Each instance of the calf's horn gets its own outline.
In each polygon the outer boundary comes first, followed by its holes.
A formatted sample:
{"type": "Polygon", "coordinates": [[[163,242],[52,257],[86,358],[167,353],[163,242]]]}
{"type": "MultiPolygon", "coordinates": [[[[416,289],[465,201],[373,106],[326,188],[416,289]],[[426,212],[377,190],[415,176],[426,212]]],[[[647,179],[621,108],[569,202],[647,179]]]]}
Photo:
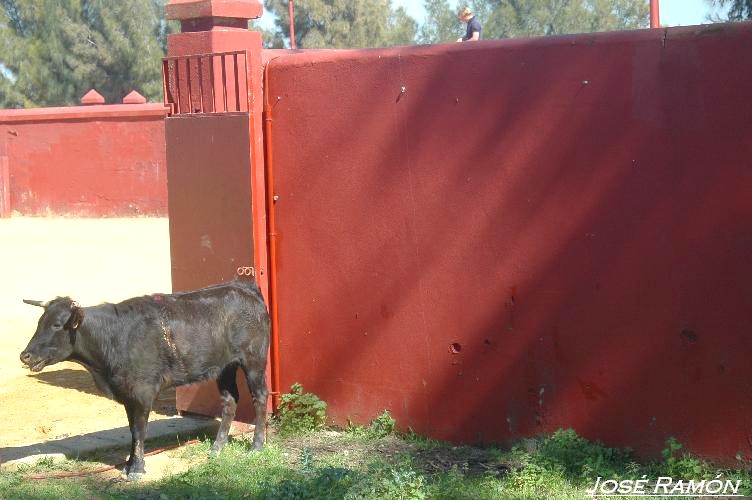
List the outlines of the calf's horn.
{"type": "Polygon", "coordinates": [[[27,304],[36,306],[46,308],[49,303],[50,302],[46,302],[35,300],[23,299],[23,302],[27,304]]]}

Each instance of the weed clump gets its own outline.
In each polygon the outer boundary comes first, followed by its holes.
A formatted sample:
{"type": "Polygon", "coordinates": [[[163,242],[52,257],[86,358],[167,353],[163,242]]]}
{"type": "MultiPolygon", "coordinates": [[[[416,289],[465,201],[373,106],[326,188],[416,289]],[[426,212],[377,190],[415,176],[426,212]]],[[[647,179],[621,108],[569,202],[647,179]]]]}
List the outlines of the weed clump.
{"type": "Polygon", "coordinates": [[[304,391],[302,384],[296,383],[291,386],[290,393],[282,394],[276,418],[280,435],[285,436],[300,434],[323,429],[326,424],[326,412],[327,404],[316,395],[304,391]]]}
{"type": "Polygon", "coordinates": [[[396,419],[394,419],[388,410],[384,410],[383,413],[376,417],[366,426],[359,425],[349,422],[346,431],[353,436],[369,439],[380,439],[394,434],[396,430],[396,419]]]}

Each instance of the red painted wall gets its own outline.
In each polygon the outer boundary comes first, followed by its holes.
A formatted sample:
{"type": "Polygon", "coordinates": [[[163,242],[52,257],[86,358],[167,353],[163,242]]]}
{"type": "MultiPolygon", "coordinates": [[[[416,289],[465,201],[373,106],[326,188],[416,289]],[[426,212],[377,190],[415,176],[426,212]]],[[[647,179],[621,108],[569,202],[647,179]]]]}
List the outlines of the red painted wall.
{"type": "Polygon", "coordinates": [[[164,128],[165,108],[160,104],[105,105],[19,110],[0,110],[0,158],[5,158],[8,171],[9,210],[26,216],[57,215],[96,217],[167,215],[167,195],[164,128]]]}
{"type": "Polygon", "coordinates": [[[336,422],[369,420],[388,407],[402,425],[433,436],[461,441],[501,441],[571,426],[587,437],[654,455],[674,435],[694,452],[732,463],[737,452],[752,457],[752,99],[752,65],[744,64],[752,50],[752,24],[741,24],[376,50],[301,53],[272,60],[270,70],[276,203],[282,388],[299,381],[326,400],[336,422]]]}

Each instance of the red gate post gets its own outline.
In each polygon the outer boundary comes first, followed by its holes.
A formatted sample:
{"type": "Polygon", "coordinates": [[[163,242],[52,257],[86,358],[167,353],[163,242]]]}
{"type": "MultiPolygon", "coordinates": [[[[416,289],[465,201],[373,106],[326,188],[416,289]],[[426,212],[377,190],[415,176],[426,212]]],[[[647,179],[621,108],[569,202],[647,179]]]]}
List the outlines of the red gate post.
{"type": "MultiPolygon", "coordinates": [[[[173,290],[177,291],[209,285],[203,281],[231,278],[237,269],[255,267],[255,279],[268,303],[265,180],[263,158],[261,33],[248,30],[249,20],[262,16],[263,8],[260,0],[170,0],[166,6],[167,18],[181,21],[181,32],[168,36],[167,57],[195,56],[188,59],[173,60],[178,77],[188,92],[182,96],[189,101],[176,109],[189,114],[169,118],[166,124],[168,172],[168,188],[173,290]],[[235,106],[227,106],[228,93],[235,106]],[[243,63],[242,50],[248,59],[243,63]]],[[[177,388],[177,410],[213,415],[219,409],[217,388],[212,384],[177,388]]],[[[237,419],[251,419],[249,401],[242,394],[237,419]]],[[[244,395],[245,382],[240,376],[238,382],[244,395]]]]}
{"type": "Polygon", "coordinates": [[[8,156],[0,155],[0,218],[8,218],[11,214],[10,191],[8,156]]]}

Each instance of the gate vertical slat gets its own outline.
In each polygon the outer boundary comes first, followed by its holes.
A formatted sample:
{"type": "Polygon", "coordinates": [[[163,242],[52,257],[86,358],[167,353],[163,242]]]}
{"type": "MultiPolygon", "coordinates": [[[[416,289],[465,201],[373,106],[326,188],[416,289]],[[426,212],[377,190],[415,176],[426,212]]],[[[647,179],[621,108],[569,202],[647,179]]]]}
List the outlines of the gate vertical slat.
{"type": "Polygon", "coordinates": [[[240,95],[239,82],[238,67],[238,63],[237,52],[233,56],[234,73],[235,87],[236,111],[240,111],[240,95]]]}
{"type": "Polygon", "coordinates": [[[165,105],[170,106],[170,114],[193,114],[250,112],[250,96],[248,96],[248,59],[246,50],[230,52],[212,53],[163,58],[163,88],[165,105]],[[216,81],[218,77],[215,66],[218,62],[221,67],[221,82],[216,81]],[[186,99],[181,83],[183,77],[187,78],[185,85],[188,95],[186,99]],[[196,90],[200,105],[194,107],[194,90],[196,90]],[[228,89],[228,77],[233,79],[234,89],[228,89]],[[228,56],[231,56],[232,69],[227,68],[228,56]],[[194,82],[194,66],[192,62],[195,58],[196,62],[195,66],[197,82],[194,82]],[[243,69],[240,69],[240,55],[242,55],[243,69]],[[221,85],[221,96],[218,95],[217,87],[221,85]],[[234,98],[235,102],[231,105],[229,101],[234,98]],[[208,78],[209,88],[205,88],[208,78]],[[208,61],[208,72],[205,66],[208,61]],[[180,76],[184,70],[186,75],[180,76]],[[241,97],[244,92],[246,97],[241,97]]]}
{"type": "Polygon", "coordinates": [[[176,58],[174,67],[175,69],[175,73],[176,93],[177,91],[176,100],[176,112],[179,113],[182,111],[181,106],[181,90],[179,74],[179,62],[176,58]]]}
{"type": "Polygon", "coordinates": [[[187,76],[188,92],[189,106],[188,113],[193,113],[193,102],[191,70],[191,65],[190,63],[191,59],[189,56],[186,60],[186,72],[187,76]]]}
{"type": "Polygon", "coordinates": [[[169,61],[165,59],[162,62],[162,67],[163,93],[166,104],[168,101],[169,103],[168,94],[169,91],[168,86],[169,61]]]}
{"type": "Polygon", "coordinates": [[[197,59],[198,76],[199,90],[200,104],[199,109],[202,114],[204,111],[204,104],[203,81],[203,73],[202,58],[200,55],[197,59]]]}
{"type": "Polygon", "coordinates": [[[221,54],[222,77],[222,84],[224,103],[224,111],[227,112],[228,110],[227,96],[226,79],[226,71],[225,64],[226,66],[225,54],[221,54]]]}
{"type": "Polygon", "coordinates": [[[210,63],[209,67],[210,79],[210,85],[212,97],[212,107],[211,111],[216,113],[216,102],[215,83],[214,66],[215,58],[214,54],[209,56],[210,63]]]}

